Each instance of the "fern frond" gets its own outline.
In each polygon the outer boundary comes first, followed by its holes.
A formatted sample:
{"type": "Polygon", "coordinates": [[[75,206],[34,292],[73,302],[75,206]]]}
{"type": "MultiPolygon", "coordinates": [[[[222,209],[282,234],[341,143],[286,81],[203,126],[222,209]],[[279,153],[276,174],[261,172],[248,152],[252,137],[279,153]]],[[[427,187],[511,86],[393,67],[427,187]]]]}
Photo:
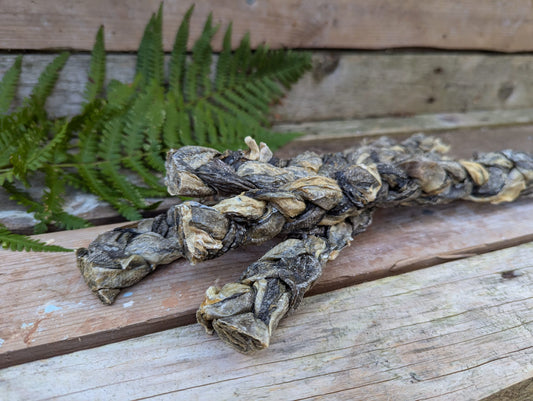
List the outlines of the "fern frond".
{"type": "Polygon", "coordinates": [[[106,58],[104,39],[104,27],[101,25],[97,33],[91,55],[91,60],[89,69],[88,80],[84,92],[84,98],[86,103],[92,102],[103,90],[105,80],[106,58]]]}
{"type": "Polygon", "coordinates": [[[25,165],[26,171],[35,171],[41,168],[46,164],[51,162],[53,157],[53,153],[56,148],[65,144],[68,140],[68,122],[63,124],[60,130],[54,136],[45,146],[41,147],[35,147],[32,152],[29,153],[27,158],[25,161],[25,165]]]}
{"type": "Polygon", "coordinates": [[[221,90],[227,86],[227,85],[231,85],[230,78],[232,75],[232,71],[234,71],[234,59],[231,54],[232,52],[231,44],[232,30],[232,23],[230,23],[227,28],[223,39],[223,43],[222,50],[219,56],[216,67],[215,86],[217,90],[221,90]]]}
{"type": "Polygon", "coordinates": [[[91,192],[110,204],[124,217],[129,220],[137,220],[141,218],[141,215],[136,208],[132,206],[129,202],[119,199],[116,194],[101,178],[98,170],[85,165],[80,165],[78,168],[78,172],[82,179],[85,185],[89,188],[91,192]]]}
{"type": "Polygon", "coordinates": [[[14,176],[25,183],[27,182],[27,177],[28,173],[41,169],[46,165],[54,162],[56,149],[61,146],[65,147],[66,142],[68,139],[68,123],[61,125],[60,131],[55,134],[52,132],[53,138],[46,142],[46,136],[53,126],[47,125],[32,124],[25,129],[21,134],[16,143],[17,147],[13,150],[9,160],[12,166],[14,176]]]}
{"type": "Polygon", "coordinates": [[[195,6],[193,4],[188,10],[185,15],[176,34],[169,62],[169,84],[170,92],[175,96],[181,96],[181,88],[183,88],[183,81],[185,74],[185,67],[187,52],[187,44],[189,36],[190,19],[195,6]]]}
{"type": "Polygon", "coordinates": [[[22,61],[22,56],[19,55],[15,60],[14,64],[7,70],[0,82],[0,115],[4,114],[8,111],[11,104],[16,93],[16,89],[20,75],[21,71],[22,61]]]}
{"type": "Polygon", "coordinates": [[[162,41],[162,21],[163,3],[161,3],[157,14],[153,14],[145,29],[138,51],[136,73],[143,77],[143,82],[148,83],[153,80],[157,82],[161,85],[164,79],[164,55],[162,41]]]}
{"type": "Polygon", "coordinates": [[[50,63],[46,67],[39,77],[36,85],[33,89],[31,95],[31,100],[33,103],[35,109],[39,108],[43,108],[46,100],[50,94],[56,83],[60,72],[66,63],[69,57],[69,53],[63,52],[50,63]]]}
{"type": "Polygon", "coordinates": [[[116,80],[112,80],[109,84],[107,88],[107,103],[105,107],[107,111],[114,114],[119,113],[123,111],[128,108],[131,103],[133,99],[140,82],[140,78],[138,75],[135,80],[131,84],[126,84],[116,80]]]}
{"type": "Polygon", "coordinates": [[[10,183],[5,183],[1,186],[7,191],[9,195],[9,199],[14,201],[21,205],[25,206],[28,212],[33,213],[42,213],[44,210],[44,206],[38,202],[33,199],[28,193],[18,188],[14,185],[10,183]]]}
{"type": "MultiPolygon", "coordinates": [[[[160,196],[166,196],[167,194],[166,187],[161,184],[161,180],[157,177],[151,169],[145,166],[145,164],[142,159],[141,155],[127,157],[123,162],[124,166],[139,175],[148,186],[150,190],[151,196],[155,197],[160,196]]],[[[139,187],[138,190],[141,193],[145,192],[146,188],[139,187]]]]}
{"type": "Polygon", "coordinates": [[[115,118],[105,125],[100,143],[100,151],[103,161],[99,166],[103,179],[115,189],[120,197],[131,202],[137,208],[142,208],[146,205],[136,187],[124,176],[120,172],[121,151],[122,129],[123,127],[121,119],[115,118]]]}
{"type": "MultiPolygon", "coordinates": [[[[118,194],[105,182],[105,178],[100,168],[102,164],[105,166],[106,161],[102,162],[100,159],[99,148],[100,139],[97,132],[93,130],[88,130],[80,133],[79,153],[76,156],[76,160],[75,167],[82,181],[73,179],[83,186],[88,190],[110,204],[121,214],[128,219],[135,220],[141,217],[140,213],[127,201],[120,198],[123,194],[119,192],[118,194]]],[[[111,170],[113,175],[116,168],[111,170]]]]}
{"type": "Polygon", "coordinates": [[[71,230],[85,228],[93,226],[89,222],[82,218],[68,213],[63,211],[58,212],[53,215],[55,224],[58,229],[65,230],[71,230]]]}
{"type": "Polygon", "coordinates": [[[55,245],[50,245],[46,243],[26,236],[13,233],[4,225],[0,223],[0,244],[2,248],[14,251],[24,251],[47,252],[70,252],[74,250],[70,249],[55,245]]]}
{"type": "Polygon", "coordinates": [[[72,215],[63,210],[66,190],[65,181],[59,169],[49,167],[46,169],[45,182],[45,188],[41,201],[44,208],[43,212],[35,214],[35,217],[42,221],[45,225],[53,225],[60,229],[76,229],[88,227],[91,225],[82,218],[72,215]]]}
{"type": "Polygon", "coordinates": [[[192,61],[186,68],[184,88],[184,99],[188,102],[195,102],[203,92],[210,91],[211,87],[210,76],[210,70],[212,59],[212,51],[211,42],[219,27],[212,25],[212,15],[210,14],[205,24],[201,35],[195,43],[192,50],[192,61]]]}
{"type": "MultiPolygon", "coordinates": [[[[186,13],[176,34],[169,64],[168,87],[165,83],[162,37],[163,7],[162,3],[157,13],[153,14],[145,29],[138,51],[135,80],[131,83],[110,82],[105,89],[105,56],[103,27],[98,31],[92,53],[82,112],[71,119],[48,119],[44,106],[68,57],[67,52],[57,56],[43,71],[28,101],[16,112],[3,116],[12,101],[20,70],[20,57],[3,77],[0,87],[0,183],[14,200],[24,205],[40,221],[35,228],[36,232],[44,231],[50,226],[69,229],[87,226],[87,221],[65,212],[63,199],[68,185],[93,193],[108,203],[127,219],[134,220],[141,218],[140,210],[155,208],[157,204],[148,205],[145,198],[166,196],[166,189],[162,184],[166,151],[170,148],[186,145],[210,146],[220,150],[241,147],[244,137],[251,135],[257,140],[268,142],[272,149],[294,138],[289,134],[275,134],[268,130],[269,109],[310,66],[309,54],[269,50],[265,45],[252,50],[248,33],[244,36],[236,50],[232,50],[232,24],[228,26],[224,35],[222,51],[214,68],[211,42],[219,27],[214,25],[211,14],[206,20],[202,33],[193,45],[190,60],[186,54],[193,6],[186,13]],[[36,200],[20,187],[34,181],[37,173],[44,174],[45,190],[36,200]]],[[[23,245],[14,245],[14,249],[24,249],[23,245]]]]}
{"type": "Polygon", "coordinates": [[[195,144],[191,134],[191,125],[188,111],[186,111],[183,103],[179,105],[176,101],[174,96],[171,92],[167,98],[165,110],[166,119],[165,120],[165,124],[163,130],[163,138],[166,149],[176,148],[176,147],[195,144]]]}

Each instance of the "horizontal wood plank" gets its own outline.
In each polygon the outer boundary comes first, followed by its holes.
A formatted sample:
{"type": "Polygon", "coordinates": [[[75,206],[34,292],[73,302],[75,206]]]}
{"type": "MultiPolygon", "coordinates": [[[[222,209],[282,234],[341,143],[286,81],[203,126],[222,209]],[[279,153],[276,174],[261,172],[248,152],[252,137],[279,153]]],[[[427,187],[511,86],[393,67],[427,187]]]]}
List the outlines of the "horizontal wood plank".
{"type": "MultiPolygon", "coordinates": [[[[0,252],[3,262],[0,266],[0,308],[3,312],[0,324],[0,367],[6,366],[86,348],[194,322],[194,315],[208,286],[237,280],[244,268],[263,254],[273,243],[257,247],[247,247],[231,252],[220,258],[193,266],[184,261],[179,261],[159,269],[139,284],[123,292],[113,306],[104,306],[90,293],[76,267],[73,254],[56,254],[0,252]]],[[[460,258],[533,240],[533,202],[525,199],[511,204],[487,205],[462,202],[438,207],[386,209],[378,211],[368,231],[357,237],[351,247],[342,252],[336,260],[328,264],[323,276],[310,292],[315,294],[370,280],[432,265],[445,260],[460,258]]],[[[97,234],[111,228],[103,226],[83,230],[45,234],[39,237],[67,247],[87,246],[97,234]]]]}
{"type": "Polygon", "coordinates": [[[248,400],[252,399],[397,400],[480,400],[490,396],[510,387],[517,401],[532,399],[533,351],[531,336],[533,325],[533,300],[530,290],[533,284],[533,242],[521,246],[428,268],[420,271],[382,279],[305,299],[297,312],[281,322],[270,348],[251,356],[241,355],[204,333],[198,325],[192,325],[80,352],[0,370],[0,391],[11,399],[158,399],[163,400],[186,399],[248,400]]]}
{"type": "MultiPolygon", "coordinates": [[[[320,51],[313,54],[313,68],[291,90],[281,103],[272,109],[272,122],[299,122],[391,116],[409,116],[418,114],[459,113],[482,110],[509,110],[533,108],[533,55],[504,55],[461,53],[415,52],[328,52],[320,51]]],[[[54,116],[71,115],[80,112],[89,64],[90,56],[86,54],[72,54],[62,71],[56,87],[47,102],[47,109],[54,116]]],[[[16,104],[21,104],[23,98],[28,96],[46,65],[53,60],[55,54],[26,54],[23,59],[22,70],[16,104]]],[[[134,76],[136,56],[131,54],[108,54],[107,59],[107,79],[117,79],[124,82],[131,82],[134,76]]],[[[16,59],[16,53],[0,54],[0,78],[16,59]]]]}
{"type": "MultiPolygon", "coordinates": [[[[275,0],[264,2],[253,0],[238,2],[227,0],[213,1],[197,0],[191,26],[192,38],[199,36],[208,13],[213,12],[215,23],[221,23],[223,30],[231,20],[235,38],[239,38],[246,32],[251,32],[253,46],[266,42],[272,47],[307,48],[346,48],[383,49],[399,47],[424,47],[450,49],[473,49],[507,51],[531,51],[532,47],[533,26],[530,22],[533,11],[528,0],[514,0],[503,3],[493,0],[481,2],[473,0],[463,1],[438,0],[416,1],[375,0],[371,2],[360,0],[333,0],[326,3],[319,1],[275,0]]],[[[98,26],[105,25],[107,49],[119,51],[129,51],[137,48],[145,25],[151,14],[157,10],[160,0],[149,0],[138,2],[94,0],[90,2],[59,0],[36,2],[25,0],[3,0],[0,18],[0,49],[41,49],[70,48],[80,50],[90,50],[98,26]]],[[[192,1],[179,2],[166,0],[164,12],[164,47],[169,50],[179,23],[192,1]]],[[[220,48],[222,31],[218,38],[216,47],[220,48]]]]}
{"type": "Polygon", "coordinates": [[[274,128],[281,132],[302,132],[306,134],[286,145],[275,154],[280,157],[292,157],[304,150],[310,150],[318,153],[337,152],[342,151],[361,141],[370,140],[382,136],[387,136],[401,141],[415,133],[422,132],[429,135],[441,138],[443,142],[450,145],[450,156],[456,158],[471,158],[475,152],[483,152],[498,151],[505,149],[519,149],[526,152],[533,153],[533,125],[528,123],[530,114],[524,110],[517,111],[456,113],[446,114],[420,115],[407,118],[382,118],[370,119],[303,123],[299,124],[280,124],[274,128]]]}

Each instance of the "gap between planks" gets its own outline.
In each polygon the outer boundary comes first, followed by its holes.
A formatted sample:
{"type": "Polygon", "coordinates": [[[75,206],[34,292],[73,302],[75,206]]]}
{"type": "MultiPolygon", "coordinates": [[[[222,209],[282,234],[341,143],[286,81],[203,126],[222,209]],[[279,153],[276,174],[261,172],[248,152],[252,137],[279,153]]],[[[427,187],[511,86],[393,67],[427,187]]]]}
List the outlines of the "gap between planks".
{"type": "MultiPolygon", "coordinates": [[[[195,313],[208,286],[215,284],[221,285],[238,279],[245,267],[259,258],[274,243],[270,242],[260,247],[246,247],[229,253],[220,258],[191,267],[183,260],[159,269],[139,284],[124,291],[113,306],[104,306],[91,294],[76,268],[73,254],[21,253],[0,251],[3,262],[0,268],[0,308],[4,311],[0,325],[0,368],[117,341],[194,322],[195,313]]],[[[366,232],[355,238],[353,244],[326,267],[323,275],[309,294],[316,294],[428,266],[442,261],[503,248],[533,240],[533,202],[524,199],[511,204],[487,205],[462,202],[435,207],[382,209],[376,212],[374,222],[366,232]]],[[[87,246],[96,236],[114,225],[67,232],[48,233],[38,237],[68,247],[87,246]]]]}
{"type": "Polygon", "coordinates": [[[215,337],[207,336],[198,325],[187,326],[67,355],[0,370],[0,390],[11,399],[57,400],[114,399],[188,399],[246,400],[253,399],[299,400],[308,399],[361,400],[445,400],[464,401],[478,399],[498,400],[490,395],[512,393],[520,401],[533,398],[531,383],[533,375],[533,298],[530,290],[533,284],[533,242],[519,246],[435,266],[419,271],[386,278],[304,299],[298,311],[280,323],[270,348],[252,355],[242,355],[225,346],[215,337]]]}

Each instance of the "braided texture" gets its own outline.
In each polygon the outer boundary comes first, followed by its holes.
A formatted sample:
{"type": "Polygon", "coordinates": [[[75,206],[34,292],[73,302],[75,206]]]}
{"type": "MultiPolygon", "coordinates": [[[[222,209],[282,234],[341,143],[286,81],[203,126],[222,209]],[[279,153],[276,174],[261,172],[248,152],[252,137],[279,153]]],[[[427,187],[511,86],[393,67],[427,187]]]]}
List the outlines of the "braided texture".
{"type": "Polygon", "coordinates": [[[77,250],[77,264],[88,285],[104,303],[111,304],[122,288],[133,285],[159,266],[184,256],[192,263],[216,257],[240,245],[260,243],[281,234],[290,237],[249,267],[238,283],[229,284],[220,289],[210,288],[197,316],[209,332],[215,331],[228,343],[244,353],[267,346],[272,332],[281,318],[291,309],[297,306],[303,295],[320,275],[324,263],[338,254],[354,235],[365,229],[375,208],[402,205],[446,203],[458,199],[495,203],[511,201],[522,195],[530,195],[533,187],[533,157],[526,153],[510,151],[481,154],[468,161],[451,159],[445,156],[446,148],[438,139],[416,135],[400,143],[385,138],[342,153],[319,155],[307,152],[289,160],[277,160],[266,146],[247,140],[249,150],[220,152],[200,147],[185,147],[168,154],[166,183],[170,194],[208,198],[216,196],[223,198],[211,206],[195,201],[184,202],[171,208],[165,214],[102,234],[87,247],[77,250]]]}
{"type": "Polygon", "coordinates": [[[321,275],[326,262],[336,258],[340,250],[349,245],[353,237],[367,228],[371,221],[371,210],[365,210],[357,216],[351,217],[344,222],[314,230],[313,234],[287,239],[273,248],[257,261],[249,266],[243,274],[238,283],[229,283],[220,288],[213,286],[206,291],[206,297],[196,314],[198,322],[210,333],[216,332],[223,341],[242,353],[250,353],[268,347],[272,333],[281,319],[292,309],[296,309],[304,295],[321,275]]]}

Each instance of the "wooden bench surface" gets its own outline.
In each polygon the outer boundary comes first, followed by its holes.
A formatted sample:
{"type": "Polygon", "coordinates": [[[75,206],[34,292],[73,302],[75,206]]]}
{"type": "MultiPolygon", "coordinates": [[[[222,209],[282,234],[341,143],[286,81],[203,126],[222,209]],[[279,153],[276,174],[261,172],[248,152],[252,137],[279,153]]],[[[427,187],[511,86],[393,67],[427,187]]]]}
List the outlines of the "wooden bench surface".
{"type": "MultiPolygon", "coordinates": [[[[306,298],[297,312],[281,322],[270,348],[254,355],[242,355],[222,345],[218,339],[205,334],[198,324],[189,325],[58,357],[32,362],[0,371],[0,390],[5,394],[23,399],[66,399],[70,400],[109,399],[169,399],[199,400],[203,399],[238,400],[262,399],[407,400],[479,400],[511,385],[521,389],[531,387],[533,368],[533,299],[530,294],[533,281],[533,242],[392,277],[385,278],[306,298]]],[[[125,303],[121,300],[115,308],[123,310],[125,303]]],[[[63,311],[55,310],[50,315],[59,315],[63,311]]],[[[136,307],[136,301],[128,310],[136,307]]]]}
{"type": "MultiPolygon", "coordinates": [[[[0,400],[168,399],[201,400],[307,399],[346,400],[439,400],[530,401],[533,397],[533,201],[528,197],[511,204],[489,205],[461,202],[435,207],[382,209],[376,212],[373,224],[325,268],[325,272],[298,309],[280,323],[269,348],[250,356],[237,353],[196,325],[194,315],[208,286],[237,280],[243,270],[276,242],[236,250],[218,259],[193,266],[182,260],[160,268],[139,284],[123,291],[113,306],[103,306],[88,289],[75,266],[74,254],[16,253],[0,250],[0,400]]],[[[419,131],[438,136],[453,146],[452,154],[465,159],[473,152],[513,148],[533,153],[533,78],[531,4],[527,1],[491,2],[435,0],[419,2],[333,0],[329,2],[285,0],[232,2],[197,0],[191,24],[191,46],[210,11],[221,28],[213,47],[219,49],[224,28],[232,20],[234,45],[249,30],[253,47],[266,41],[271,47],[313,49],[313,68],[272,111],[274,130],[307,133],[276,153],[283,158],[306,150],[325,152],[342,150],[360,140],[386,134],[400,139],[419,131]],[[493,52],[524,52],[517,54],[498,54],[493,52]]],[[[161,0],[94,2],[4,0],[0,18],[0,77],[12,64],[18,52],[25,53],[17,102],[27,96],[58,48],[77,50],[70,58],[46,107],[52,116],[71,115],[79,111],[93,40],[100,23],[105,25],[107,57],[107,79],[132,80],[135,68],[135,50],[150,14],[156,10],[161,0]]],[[[73,192],[65,199],[69,211],[92,221],[96,227],[70,232],[52,232],[38,237],[71,248],[86,246],[101,232],[119,225],[116,212],[93,197],[73,192]]],[[[30,231],[34,218],[0,193],[0,222],[22,232],[30,231]]],[[[164,6],[164,48],[170,50],[179,21],[192,2],[166,2],[164,6]]]]}

